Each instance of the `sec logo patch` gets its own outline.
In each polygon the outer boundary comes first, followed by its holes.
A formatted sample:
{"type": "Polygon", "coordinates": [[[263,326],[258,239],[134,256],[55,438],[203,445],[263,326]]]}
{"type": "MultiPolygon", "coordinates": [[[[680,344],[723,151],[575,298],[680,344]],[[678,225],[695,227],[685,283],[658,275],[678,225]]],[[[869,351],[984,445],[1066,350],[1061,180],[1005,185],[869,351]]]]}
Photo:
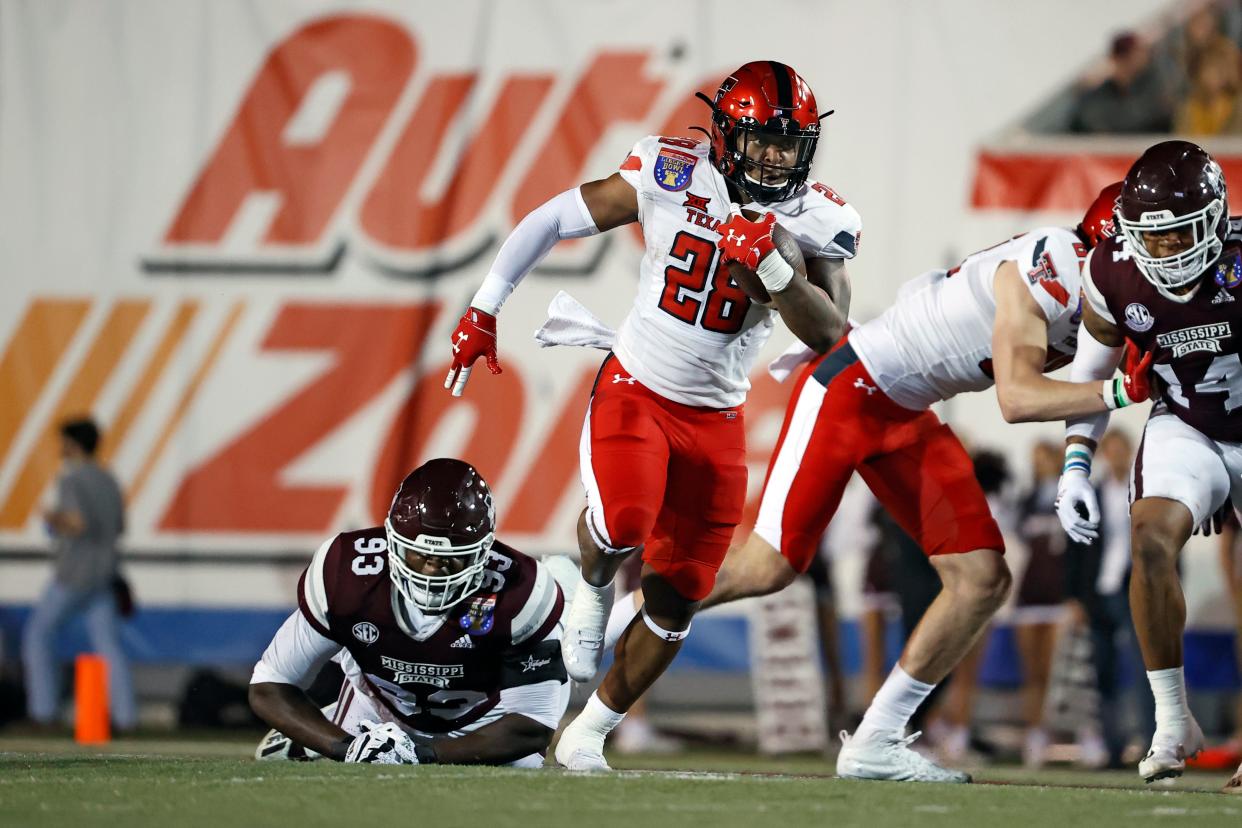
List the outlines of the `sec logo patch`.
{"type": "Polygon", "coordinates": [[[1124,311],[1126,326],[1137,332],[1144,332],[1150,329],[1154,323],[1154,318],[1146,307],[1140,303],[1130,303],[1124,311]]]}
{"type": "Polygon", "coordinates": [[[378,629],[372,622],[359,622],[352,627],[352,633],[359,641],[365,644],[371,644],[378,640],[379,634],[378,629]]]}

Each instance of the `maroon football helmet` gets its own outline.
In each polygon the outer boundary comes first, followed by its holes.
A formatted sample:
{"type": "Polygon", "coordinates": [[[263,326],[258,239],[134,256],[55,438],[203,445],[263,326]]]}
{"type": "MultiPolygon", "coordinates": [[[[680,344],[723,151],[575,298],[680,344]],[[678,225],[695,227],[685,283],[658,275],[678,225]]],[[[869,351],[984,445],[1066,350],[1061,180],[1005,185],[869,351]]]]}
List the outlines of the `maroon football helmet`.
{"type": "Polygon", "coordinates": [[[1144,152],[1126,174],[1118,201],[1117,218],[1136,264],[1145,277],[1163,295],[1175,301],[1188,301],[1194,291],[1173,292],[1197,281],[1220,256],[1228,229],[1228,209],[1225,180],[1219,164],[1202,148],[1188,141],[1172,140],[1155,144],[1144,152]],[[1169,256],[1154,256],[1147,245],[1144,234],[1161,234],[1191,230],[1194,239],[1187,248],[1169,256]]]}
{"type": "Polygon", "coordinates": [[[1092,248],[1116,234],[1117,230],[1115,218],[1116,203],[1122,188],[1122,182],[1115,182],[1102,189],[1086,212],[1077,229],[1078,235],[1092,248]]]}
{"type": "Polygon", "coordinates": [[[820,131],[820,117],[812,90],[791,67],[775,61],[753,61],[742,66],[722,82],[713,100],[697,93],[712,109],[710,158],[715,168],[758,203],[778,202],[789,198],[808,177],[820,131]],[[794,163],[786,166],[763,162],[762,153],[748,158],[747,149],[753,144],[793,150],[794,163]]]}
{"type": "Polygon", "coordinates": [[[394,585],[403,597],[424,611],[437,612],[446,610],[476,590],[483,579],[485,562],[495,538],[495,512],[490,489],[474,467],[460,460],[441,458],[428,461],[405,477],[394,497],[385,523],[390,575],[394,585]],[[442,574],[427,575],[410,566],[406,559],[407,552],[427,558],[443,559],[442,574]]]}

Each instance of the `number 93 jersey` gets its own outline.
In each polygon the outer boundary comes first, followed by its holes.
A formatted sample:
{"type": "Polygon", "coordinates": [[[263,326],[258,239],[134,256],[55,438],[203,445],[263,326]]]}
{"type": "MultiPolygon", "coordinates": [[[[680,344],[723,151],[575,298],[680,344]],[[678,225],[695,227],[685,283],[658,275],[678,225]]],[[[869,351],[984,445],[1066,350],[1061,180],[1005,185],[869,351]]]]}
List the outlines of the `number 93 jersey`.
{"type": "Polygon", "coordinates": [[[382,527],[343,533],[320,548],[298,583],[298,609],[314,629],[347,650],[360,671],[361,683],[357,688],[398,721],[420,732],[445,733],[469,726],[498,705],[501,689],[567,678],[556,639],[544,640],[560,621],[564,598],[549,571],[535,560],[497,541],[491,549],[481,587],[441,615],[424,614],[399,598],[389,577],[385,533],[382,527]]]}
{"type": "MultiPolygon", "coordinates": [[[[749,389],[749,373],[774,324],[774,310],[752,303],[719,260],[717,227],[730,216],[731,201],[725,178],[710,164],[707,145],[693,139],[650,136],[639,141],[620,167],[620,175],[636,189],[645,246],[636,303],[618,330],[614,351],[624,368],[645,387],[674,402],[698,407],[729,408],[742,404],[749,389]]],[[[859,213],[826,186],[810,180],[784,202],[747,207],[774,212],[778,221],[797,241],[805,257],[848,259],[854,257],[862,234],[859,213]]]]}
{"type": "Polygon", "coordinates": [[[1194,296],[1188,302],[1176,302],[1160,294],[1142,274],[1132,259],[1129,245],[1119,233],[1092,251],[1084,275],[1084,294],[1097,314],[1116,326],[1144,351],[1155,350],[1152,368],[1162,403],[1178,418],[1212,440],[1242,442],[1242,362],[1239,355],[1242,344],[1242,218],[1232,216],[1223,254],[1203,277],[1194,296]]]}

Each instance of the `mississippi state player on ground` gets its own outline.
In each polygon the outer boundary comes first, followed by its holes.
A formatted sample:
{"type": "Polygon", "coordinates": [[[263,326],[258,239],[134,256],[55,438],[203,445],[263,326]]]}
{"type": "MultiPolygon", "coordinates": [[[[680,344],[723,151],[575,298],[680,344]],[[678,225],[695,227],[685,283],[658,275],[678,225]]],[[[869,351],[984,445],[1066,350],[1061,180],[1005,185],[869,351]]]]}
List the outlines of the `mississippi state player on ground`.
{"type": "Polygon", "coordinates": [[[721,265],[717,242],[759,233],[781,251],[751,263],[777,312],[800,339],[821,353],[843,332],[850,293],[843,260],[853,257],[860,237],[859,215],[829,188],[807,179],[819,134],[819,114],[810,88],[788,65],[764,61],[746,64],[724,81],[712,102],[711,145],[683,138],[650,137],[639,140],[616,174],[563,193],[528,215],[510,235],[453,336],[454,360],[445,385],[460,393],[472,363],[482,355],[496,372],[495,314],[519,281],[559,239],[583,236],[640,221],[645,242],[637,300],[620,328],[592,393],[581,442],[582,475],[588,503],[578,522],[583,578],[567,615],[563,652],[570,677],[588,681],[598,669],[614,574],[627,555],[642,550],[647,607],[623,635],[614,666],[556,746],[557,761],[573,769],[608,769],[601,752],[606,735],[676,655],[700,600],[709,593],[743,508],[746,486],[743,408],[750,366],[774,325],[772,308],[755,304],[721,265]],[[734,203],[775,213],[783,228],[735,215],[734,203]],[[792,278],[803,260],[806,278],[792,278]]]}
{"type": "Polygon", "coordinates": [[[930,557],[944,587],[921,621],[853,736],[844,735],[836,771],[842,776],[874,779],[966,782],[968,775],[942,768],[911,749],[904,730],[915,709],[969,650],[1009,591],[1011,577],[1003,557],[1003,540],[965,450],[950,428],[928,409],[933,402],[995,384],[1007,420],[1050,419],[1105,410],[1099,383],[1064,383],[1047,379],[1042,373],[1066,362],[1076,345],[1080,269],[1090,246],[1111,230],[1111,208],[1118,184],[1100,194],[1077,229],[1042,227],[970,256],[956,268],[927,273],[900,288],[897,302],[879,317],[855,329],[830,352],[806,365],[795,387],[768,475],[754,532],[742,546],[731,551],[704,606],[779,591],[805,570],[853,472],[857,471],[893,517],[930,557]]]}
{"type": "MultiPolygon", "coordinates": [[[[1185,608],[1176,567],[1178,555],[1194,529],[1242,495],[1242,289],[1242,219],[1229,217],[1224,176],[1215,160],[1201,148],[1186,141],[1168,141],[1150,147],[1129,170],[1117,203],[1118,235],[1092,252],[1084,272],[1084,317],[1075,370],[1103,373],[1114,365],[1126,337],[1154,354],[1153,371],[1159,401],[1153,406],[1134,463],[1131,485],[1131,612],[1156,703],[1156,729],[1150,751],[1138,766],[1146,781],[1181,775],[1186,758],[1202,748],[1202,734],[1187,707],[1182,648],[1185,608]]],[[[1088,483],[1092,452],[1108,420],[1106,415],[1069,425],[1058,512],[1065,530],[1075,540],[1095,538],[1099,515],[1095,492],[1088,483]]]]}
{"type": "Polygon", "coordinates": [[[407,475],[395,496],[384,526],[343,533],[320,547],[298,584],[298,609],[283,624],[256,667],[250,685],[250,703],[257,714],[276,729],[258,746],[258,759],[316,755],[344,761],[392,764],[458,763],[539,767],[568,702],[568,683],[560,655],[562,594],[546,566],[494,540],[495,515],[489,488],[471,465],[458,460],[437,458],[407,475]],[[346,675],[337,703],[322,713],[303,692],[330,658],[339,661],[346,675]]]}

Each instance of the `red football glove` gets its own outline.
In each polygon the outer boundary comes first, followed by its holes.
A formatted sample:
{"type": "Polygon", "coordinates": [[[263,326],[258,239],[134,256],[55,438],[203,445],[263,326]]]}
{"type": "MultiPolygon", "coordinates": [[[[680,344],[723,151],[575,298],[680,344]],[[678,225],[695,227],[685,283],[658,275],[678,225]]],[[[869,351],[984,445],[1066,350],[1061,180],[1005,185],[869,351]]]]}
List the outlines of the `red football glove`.
{"type": "Polygon", "coordinates": [[[485,357],[488,368],[494,375],[502,372],[497,355],[496,317],[471,306],[462,316],[452,336],[453,360],[445,381],[445,389],[451,389],[452,396],[461,396],[475,361],[480,357],[485,357]]]}
{"type": "Polygon", "coordinates": [[[1140,350],[1137,344],[1128,338],[1123,356],[1123,382],[1125,393],[1131,403],[1136,403],[1149,400],[1152,394],[1150,371],[1154,355],[1154,349],[1145,353],[1140,350]]]}
{"type": "Polygon", "coordinates": [[[736,261],[751,270],[756,270],[760,262],[775,249],[772,234],[776,218],[773,213],[766,213],[757,221],[751,221],[735,211],[727,221],[721,223],[716,230],[722,235],[716,246],[722,251],[722,262],[736,261]]]}

